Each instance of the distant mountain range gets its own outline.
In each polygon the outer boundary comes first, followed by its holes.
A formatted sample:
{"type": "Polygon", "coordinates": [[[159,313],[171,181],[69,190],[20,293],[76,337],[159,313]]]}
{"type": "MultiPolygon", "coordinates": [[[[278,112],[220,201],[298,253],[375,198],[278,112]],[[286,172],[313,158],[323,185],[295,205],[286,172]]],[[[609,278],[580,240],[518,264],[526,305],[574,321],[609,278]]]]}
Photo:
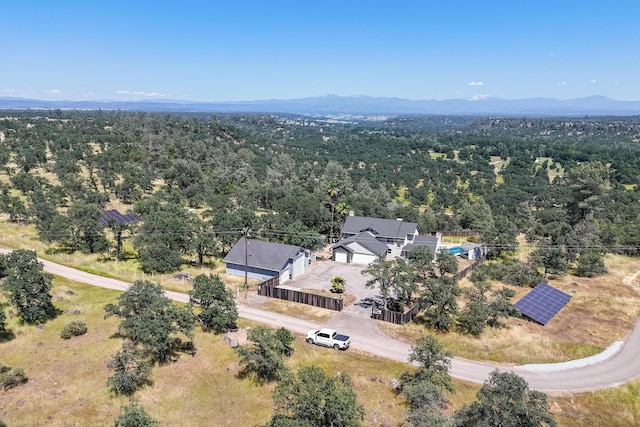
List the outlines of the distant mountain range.
{"type": "Polygon", "coordinates": [[[535,98],[511,100],[484,96],[470,99],[427,100],[362,96],[345,97],[334,95],[283,100],[266,100],[227,102],[198,102],[170,100],[120,101],[49,101],[20,98],[0,97],[0,109],[34,109],[117,110],[159,112],[232,113],[281,113],[317,116],[365,116],[434,115],[547,116],[631,116],[640,115],[640,101],[620,101],[601,96],[593,96],[564,100],[549,98],[535,98]]]}

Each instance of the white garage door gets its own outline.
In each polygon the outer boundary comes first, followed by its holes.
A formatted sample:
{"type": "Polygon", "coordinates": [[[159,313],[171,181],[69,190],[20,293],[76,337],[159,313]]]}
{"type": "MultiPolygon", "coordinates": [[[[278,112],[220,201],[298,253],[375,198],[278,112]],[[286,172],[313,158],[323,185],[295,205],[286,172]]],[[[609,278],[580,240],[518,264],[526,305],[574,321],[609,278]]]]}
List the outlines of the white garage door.
{"type": "Polygon", "coordinates": [[[338,262],[347,263],[347,253],[345,252],[335,252],[334,255],[335,261],[338,262]]]}
{"type": "Polygon", "coordinates": [[[354,254],[352,259],[352,263],[357,264],[369,264],[375,260],[376,256],[375,255],[359,254],[354,254]]]}

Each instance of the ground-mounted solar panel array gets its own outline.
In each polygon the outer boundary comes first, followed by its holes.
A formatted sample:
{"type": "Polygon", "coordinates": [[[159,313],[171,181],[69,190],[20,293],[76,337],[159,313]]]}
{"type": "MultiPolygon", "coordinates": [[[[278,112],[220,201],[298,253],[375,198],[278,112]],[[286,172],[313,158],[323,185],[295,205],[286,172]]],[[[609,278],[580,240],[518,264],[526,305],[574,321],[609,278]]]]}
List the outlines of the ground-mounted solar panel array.
{"type": "Polygon", "coordinates": [[[545,325],[558,311],[564,307],[571,298],[571,296],[545,283],[540,283],[535,288],[513,305],[525,316],[543,325],[545,325]]]}
{"type": "Polygon", "coordinates": [[[107,225],[112,222],[123,224],[128,224],[134,222],[139,221],[139,217],[134,214],[121,214],[116,208],[111,210],[104,210],[103,215],[100,220],[103,225],[107,225]]]}

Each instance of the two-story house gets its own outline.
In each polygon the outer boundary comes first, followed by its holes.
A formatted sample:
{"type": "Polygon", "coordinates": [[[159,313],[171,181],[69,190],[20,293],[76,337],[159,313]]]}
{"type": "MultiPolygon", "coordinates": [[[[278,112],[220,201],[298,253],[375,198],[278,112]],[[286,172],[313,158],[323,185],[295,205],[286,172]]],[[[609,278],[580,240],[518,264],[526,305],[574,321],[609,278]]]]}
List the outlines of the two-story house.
{"type": "Polygon", "coordinates": [[[377,259],[392,259],[398,257],[407,257],[411,249],[417,246],[428,246],[435,254],[439,250],[440,242],[439,236],[420,236],[418,223],[406,222],[401,219],[387,219],[356,216],[351,212],[341,229],[341,240],[332,246],[332,260],[339,262],[361,264],[368,264],[377,259]]]}

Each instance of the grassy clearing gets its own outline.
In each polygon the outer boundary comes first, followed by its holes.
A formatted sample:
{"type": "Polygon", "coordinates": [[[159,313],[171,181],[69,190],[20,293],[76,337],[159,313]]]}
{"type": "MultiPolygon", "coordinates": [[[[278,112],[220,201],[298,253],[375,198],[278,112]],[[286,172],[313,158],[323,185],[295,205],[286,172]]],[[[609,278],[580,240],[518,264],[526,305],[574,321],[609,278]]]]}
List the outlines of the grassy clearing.
{"type": "MultiPolygon", "coordinates": [[[[116,418],[127,399],[111,395],[105,385],[111,373],[105,365],[109,357],[121,348],[122,340],[114,336],[119,320],[115,318],[104,319],[103,305],[115,301],[120,293],[56,278],[53,291],[55,307],[62,313],[41,328],[20,324],[14,316],[8,320],[8,327],[16,337],[0,343],[0,361],[9,365],[24,368],[30,380],[22,386],[0,393],[0,419],[11,425],[108,425],[116,418]],[[66,340],[59,338],[60,331],[70,320],[82,320],[87,323],[88,331],[86,335],[66,340]],[[75,310],[81,314],[69,314],[75,310]]],[[[182,355],[175,363],[153,367],[154,384],[138,392],[136,397],[149,413],[164,425],[191,425],[248,426],[263,423],[270,418],[273,408],[271,395],[274,385],[261,386],[250,380],[238,380],[238,361],[235,351],[222,341],[224,337],[196,331],[196,357],[182,355]]],[[[356,351],[338,352],[304,343],[301,335],[293,345],[295,352],[287,364],[294,370],[310,365],[320,366],[329,374],[339,371],[347,371],[354,381],[359,401],[366,409],[365,426],[393,425],[400,420],[405,409],[404,400],[390,389],[390,381],[408,368],[406,364],[370,356],[356,351]]],[[[240,326],[252,326],[251,322],[241,321],[240,326]]]]}
{"type": "Polygon", "coordinates": [[[640,380],[635,380],[619,387],[596,392],[564,396],[550,396],[549,401],[559,425],[570,427],[593,426],[623,427],[640,425],[640,380]]]}
{"type": "Polygon", "coordinates": [[[405,205],[409,204],[409,202],[406,198],[406,197],[408,193],[408,187],[403,185],[404,186],[399,186],[396,191],[396,197],[392,200],[395,202],[405,205]]]}
{"type": "Polygon", "coordinates": [[[541,168],[543,163],[546,161],[548,162],[547,172],[551,183],[556,176],[562,176],[564,173],[564,169],[559,164],[554,162],[553,158],[549,157],[538,157],[535,161],[536,167],[541,168]],[[550,168],[555,165],[557,168],[550,168]]]}

